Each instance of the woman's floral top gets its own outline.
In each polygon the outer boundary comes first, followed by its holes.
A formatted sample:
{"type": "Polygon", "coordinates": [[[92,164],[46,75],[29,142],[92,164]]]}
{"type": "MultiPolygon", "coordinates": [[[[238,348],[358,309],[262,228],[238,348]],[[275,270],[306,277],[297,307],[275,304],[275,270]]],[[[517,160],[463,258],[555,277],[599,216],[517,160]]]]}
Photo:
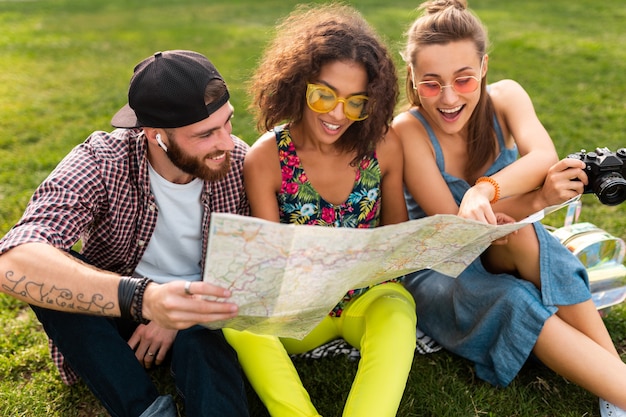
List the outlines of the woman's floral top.
{"type": "MultiPolygon", "coordinates": [[[[345,202],[339,205],[334,205],[324,200],[310,183],[295,149],[289,130],[286,126],[281,126],[274,129],[276,137],[282,174],[282,182],[280,191],[277,196],[279,206],[281,223],[304,225],[311,225],[337,227],[372,228],[379,225],[380,217],[380,194],[381,174],[375,152],[366,157],[360,162],[356,175],[353,189],[345,202]]],[[[340,316],[346,303],[365,292],[368,288],[349,290],[343,298],[330,313],[331,316],[340,316]]]]}

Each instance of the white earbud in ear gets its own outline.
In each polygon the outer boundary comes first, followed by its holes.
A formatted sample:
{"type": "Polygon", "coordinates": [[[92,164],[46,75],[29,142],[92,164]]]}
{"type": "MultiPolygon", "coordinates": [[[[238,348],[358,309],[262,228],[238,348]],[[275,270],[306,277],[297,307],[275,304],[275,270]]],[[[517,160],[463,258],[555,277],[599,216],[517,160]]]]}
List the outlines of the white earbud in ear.
{"type": "Polygon", "coordinates": [[[157,133],[155,138],[159,146],[166,152],[168,151],[168,149],[166,145],[163,142],[159,133],[157,133]]]}

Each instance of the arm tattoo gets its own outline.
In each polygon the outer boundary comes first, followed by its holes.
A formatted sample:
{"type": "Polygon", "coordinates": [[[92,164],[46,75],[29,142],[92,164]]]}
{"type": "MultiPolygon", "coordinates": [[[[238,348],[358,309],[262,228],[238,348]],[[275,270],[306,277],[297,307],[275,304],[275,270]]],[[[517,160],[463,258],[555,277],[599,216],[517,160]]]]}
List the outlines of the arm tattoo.
{"type": "Polygon", "coordinates": [[[103,295],[99,293],[95,293],[89,297],[81,293],[74,295],[70,289],[64,288],[57,288],[55,285],[47,286],[43,283],[30,280],[25,276],[17,278],[13,271],[6,271],[5,278],[10,284],[2,284],[3,291],[27,302],[46,308],[71,312],[99,315],[106,315],[114,309],[115,305],[113,301],[106,302],[103,295]]]}

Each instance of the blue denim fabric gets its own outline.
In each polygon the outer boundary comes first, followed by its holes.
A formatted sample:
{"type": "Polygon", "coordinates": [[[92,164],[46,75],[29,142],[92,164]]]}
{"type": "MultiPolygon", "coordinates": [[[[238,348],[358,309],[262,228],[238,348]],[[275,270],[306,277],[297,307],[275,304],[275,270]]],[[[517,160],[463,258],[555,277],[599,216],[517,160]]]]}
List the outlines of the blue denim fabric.
{"type": "Polygon", "coordinates": [[[177,411],[175,403],[173,399],[169,394],[164,396],[160,396],[138,417],[177,417],[177,411]]]}
{"type": "MultiPolygon", "coordinates": [[[[60,312],[31,306],[49,336],[59,348],[68,362],[113,417],[136,417],[147,411],[161,397],[150,377],[136,358],[126,341],[134,324],[127,321],[93,316],[60,312]]],[[[172,370],[177,388],[184,399],[186,416],[222,416],[245,417],[249,416],[243,376],[235,352],[226,342],[221,331],[214,331],[198,325],[178,332],[171,351],[172,370]]],[[[169,416],[169,410],[157,415],[169,416]]]]}
{"type": "MultiPolygon", "coordinates": [[[[557,306],[575,304],[591,298],[587,273],[580,261],[539,223],[534,223],[534,228],[540,244],[540,256],[541,292],[529,282],[507,274],[491,274],[483,266],[479,257],[455,279],[431,270],[418,271],[406,277],[404,283],[415,299],[419,328],[448,350],[474,362],[477,376],[495,385],[506,386],[515,377],[529,356],[546,320],[557,311],[557,306]]],[[[458,205],[471,185],[464,180],[445,173],[445,162],[441,147],[431,127],[418,111],[410,111],[421,122],[427,131],[436,156],[436,163],[458,205]]],[[[494,125],[501,153],[483,175],[492,175],[516,160],[518,155],[517,148],[506,148],[498,121],[494,116],[494,125]]],[[[410,219],[425,217],[425,213],[409,193],[404,191],[410,219]]]]}
{"type": "Polygon", "coordinates": [[[221,330],[210,330],[201,326],[196,326],[180,331],[172,349],[172,361],[171,368],[179,394],[184,398],[185,413],[188,417],[203,416],[223,417],[221,416],[242,417],[249,416],[247,399],[244,382],[243,373],[234,350],[226,341],[221,330]]]}
{"type": "Polygon", "coordinates": [[[568,305],[582,302],[590,298],[588,278],[585,269],[575,256],[564,247],[539,224],[534,224],[540,242],[541,292],[532,283],[507,274],[494,274],[487,272],[478,258],[455,279],[432,270],[419,271],[406,277],[404,283],[415,299],[419,327],[446,349],[474,362],[476,373],[480,378],[494,385],[505,386],[511,382],[529,357],[546,320],[557,311],[559,305],[568,305]]]}

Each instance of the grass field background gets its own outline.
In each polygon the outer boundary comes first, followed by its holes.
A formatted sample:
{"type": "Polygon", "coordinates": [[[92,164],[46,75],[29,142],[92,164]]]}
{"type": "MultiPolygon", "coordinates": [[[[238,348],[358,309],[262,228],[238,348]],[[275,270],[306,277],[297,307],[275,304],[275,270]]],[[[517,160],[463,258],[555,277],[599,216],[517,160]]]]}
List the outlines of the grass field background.
{"type": "MultiPolygon", "coordinates": [[[[34,189],[70,149],[96,130],[110,130],[109,119],[126,101],[127,88],[134,64],[158,50],[191,49],[205,54],[215,63],[228,82],[236,112],[233,132],[252,144],[258,135],[246,110],[249,100],[245,87],[277,20],[293,9],[297,2],[287,0],[173,1],[71,0],[0,1],[0,237],[17,221],[34,189]]],[[[533,98],[537,113],[549,131],[561,156],[602,145],[614,150],[626,146],[626,30],[626,3],[621,0],[590,0],[474,0],[469,4],[487,26],[491,37],[489,80],[512,78],[520,82],[533,98]]],[[[535,363],[529,363],[511,385],[504,389],[491,387],[475,377],[470,363],[446,352],[416,357],[398,416],[598,416],[596,398],[535,363]]],[[[21,303],[0,294],[0,416],[90,416],[107,414],[83,385],[65,387],[50,364],[45,337],[32,313],[21,303]]],[[[342,358],[310,362],[298,361],[297,365],[316,405],[324,416],[339,416],[357,365],[342,358]]],[[[400,0],[391,2],[367,0],[348,2],[356,6],[384,37],[402,70],[399,53],[405,30],[416,15],[417,1],[400,0]]],[[[611,207],[600,205],[592,195],[584,195],[581,221],[591,222],[622,238],[626,238],[626,205],[611,207]]],[[[613,337],[624,356],[626,333],[626,311],[620,306],[604,318],[613,337]]],[[[174,392],[166,370],[154,373],[164,391],[174,392]]],[[[254,415],[267,415],[251,392],[251,405],[254,415]]],[[[545,222],[555,226],[562,224],[564,213],[554,213],[545,222]]]]}

